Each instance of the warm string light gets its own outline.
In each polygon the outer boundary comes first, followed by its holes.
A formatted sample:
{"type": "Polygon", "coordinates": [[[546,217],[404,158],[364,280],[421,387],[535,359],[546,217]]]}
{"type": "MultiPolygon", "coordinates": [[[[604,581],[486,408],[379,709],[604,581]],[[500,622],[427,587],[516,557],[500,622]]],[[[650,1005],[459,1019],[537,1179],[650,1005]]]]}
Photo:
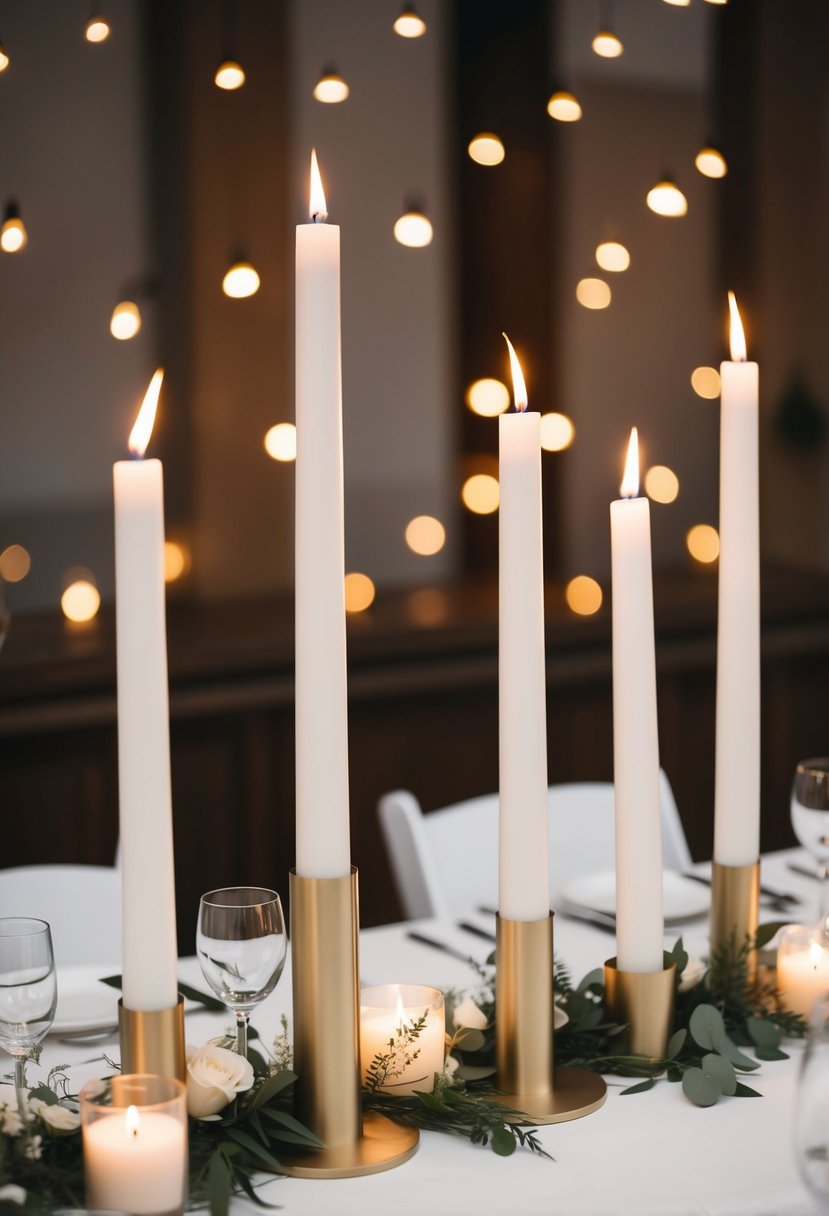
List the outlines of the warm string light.
{"type": "Polygon", "coordinates": [[[105,41],[110,37],[111,31],[111,27],[107,19],[99,13],[95,13],[87,22],[84,28],[84,37],[87,42],[94,44],[99,44],[105,41]]]}
{"type": "Polygon", "coordinates": [[[412,248],[421,248],[429,245],[433,238],[433,227],[428,217],[419,205],[409,203],[404,212],[396,221],[394,225],[394,237],[399,244],[412,248]]]}
{"type": "Polygon", "coordinates": [[[570,123],[579,121],[583,115],[582,106],[573,93],[567,90],[557,90],[551,96],[547,104],[547,112],[549,116],[559,122],[570,123]]]}
{"type": "Polygon", "coordinates": [[[720,179],[727,175],[728,169],[727,163],[723,153],[717,148],[712,145],[706,145],[696,154],[695,165],[700,174],[711,179],[720,179]]]}
{"type": "Polygon", "coordinates": [[[113,310],[110,321],[110,334],[119,341],[127,341],[136,336],[141,329],[142,321],[140,310],[138,304],[131,300],[123,300],[118,303],[113,310]]]}
{"type": "Polygon", "coordinates": [[[297,448],[296,427],[293,423],[284,422],[272,426],[267,432],[264,438],[264,445],[266,453],[274,460],[280,462],[291,462],[295,460],[297,448]]]}
{"type": "Polygon", "coordinates": [[[503,413],[509,408],[510,402],[509,390],[503,382],[495,378],[486,377],[476,380],[467,388],[466,397],[466,404],[472,412],[484,417],[495,417],[503,413]]]}
{"type": "Polygon", "coordinates": [[[260,286],[260,277],[254,266],[246,260],[239,260],[233,262],[224,274],[222,282],[222,289],[225,295],[233,299],[241,299],[250,297],[258,291],[260,286]]]}
{"type": "Polygon", "coordinates": [[[0,73],[4,72],[9,67],[10,59],[5,47],[4,43],[0,40],[0,73]]]}
{"type": "Polygon", "coordinates": [[[610,287],[604,280],[596,278],[583,278],[576,286],[576,298],[581,305],[590,310],[602,310],[610,306],[612,295],[610,287]]]}
{"type": "Polygon", "coordinates": [[[575,435],[575,428],[571,419],[565,414],[558,412],[549,412],[541,415],[540,422],[540,444],[543,450],[551,452],[563,451],[572,445],[575,435]]]}
{"type": "Polygon", "coordinates": [[[572,612],[578,615],[591,615],[596,613],[602,605],[603,595],[601,587],[597,580],[587,575],[577,575],[568,582],[565,591],[565,596],[568,606],[572,612]]]}
{"type": "Polygon", "coordinates": [[[91,621],[99,611],[101,599],[94,576],[88,569],[76,568],[66,573],[65,580],[65,588],[61,596],[61,609],[64,615],[70,622],[79,624],[91,621]]]}
{"type": "Polygon", "coordinates": [[[376,596],[376,588],[371,578],[362,572],[350,572],[345,575],[344,583],[345,601],[345,608],[347,613],[359,613],[369,608],[376,596]]]}
{"type": "Polygon", "coordinates": [[[24,249],[28,241],[28,235],[17,204],[14,200],[9,200],[4,209],[2,226],[0,226],[0,248],[3,252],[11,254],[16,253],[24,249]]]}
{"type": "Polygon", "coordinates": [[[394,31],[398,36],[409,39],[415,39],[424,35],[427,31],[427,24],[413,6],[405,5],[393,24],[394,31]]]}
{"type": "Polygon", "coordinates": [[[505,158],[505,147],[500,137],[491,132],[482,132],[472,138],[468,146],[468,154],[473,161],[485,167],[491,167],[499,165],[505,158]]]}
{"type": "Polygon", "coordinates": [[[6,547],[0,554],[0,579],[9,583],[21,582],[28,574],[31,568],[31,556],[24,546],[15,543],[6,547]]]}
{"type": "Polygon", "coordinates": [[[318,101],[325,104],[338,104],[343,102],[349,97],[350,89],[345,80],[332,65],[327,65],[322,71],[313,91],[313,97],[318,101]]]}
{"type": "Polygon", "coordinates": [[[669,467],[661,465],[653,465],[645,472],[644,485],[645,491],[649,498],[660,504],[669,504],[676,500],[679,492],[679,480],[675,473],[669,467]]]}
{"type": "Polygon", "coordinates": [[[239,89],[246,83],[246,74],[241,64],[234,59],[226,58],[221,61],[216,70],[214,77],[214,82],[217,87],[225,91],[234,91],[239,89]]]}
{"type": "Polygon", "coordinates": [[[693,390],[700,397],[706,399],[716,399],[720,394],[720,375],[716,368],[709,366],[698,366],[692,373],[690,379],[693,390]]]}
{"type": "Polygon", "coordinates": [[[441,521],[431,515],[422,515],[412,518],[406,526],[404,535],[406,543],[410,550],[420,556],[433,556],[443,549],[446,538],[445,528],[441,521]]]}
{"type": "Polygon", "coordinates": [[[654,213],[664,217],[675,218],[681,217],[687,214],[688,208],[687,198],[672,179],[666,175],[649,190],[646,199],[647,205],[654,213]]]}
{"type": "Polygon", "coordinates": [[[711,525],[705,524],[696,524],[686,533],[686,548],[693,559],[703,564],[710,564],[718,559],[720,548],[719,535],[717,529],[711,525]]]}
{"type": "Polygon", "coordinates": [[[596,247],[595,254],[596,261],[600,268],[608,272],[619,273],[626,271],[630,267],[631,258],[627,247],[618,241],[606,241],[601,243],[596,247]]]}

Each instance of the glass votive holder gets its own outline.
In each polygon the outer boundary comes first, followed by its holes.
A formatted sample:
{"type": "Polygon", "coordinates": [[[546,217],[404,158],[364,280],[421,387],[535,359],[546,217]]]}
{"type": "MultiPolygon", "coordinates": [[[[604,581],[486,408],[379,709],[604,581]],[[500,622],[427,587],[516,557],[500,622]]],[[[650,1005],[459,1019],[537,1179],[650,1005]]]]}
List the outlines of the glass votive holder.
{"type": "Polygon", "coordinates": [[[378,1089],[385,1094],[407,1096],[419,1091],[431,1092],[434,1085],[434,1073],[443,1073],[445,1056],[445,1023],[444,994],[439,990],[423,985],[393,984],[362,989],[361,995],[361,1062],[364,1085],[372,1064],[378,1056],[392,1055],[391,1065],[378,1089]],[[424,1021],[416,1038],[412,1039],[405,1032],[422,1017],[424,1021]]]}
{"type": "Polygon", "coordinates": [[[777,952],[777,985],[786,1008],[809,1020],[817,999],[829,991],[829,945],[824,936],[822,927],[791,925],[781,931],[777,952]]]}
{"type": "Polygon", "coordinates": [[[80,1107],[87,1200],[89,1208],[132,1213],[138,1216],[177,1216],[186,1206],[188,1186],[188,1146],[186,1086],[176,1079],[134,1073],[86,1082],[80,1093],[80,1107]]]}

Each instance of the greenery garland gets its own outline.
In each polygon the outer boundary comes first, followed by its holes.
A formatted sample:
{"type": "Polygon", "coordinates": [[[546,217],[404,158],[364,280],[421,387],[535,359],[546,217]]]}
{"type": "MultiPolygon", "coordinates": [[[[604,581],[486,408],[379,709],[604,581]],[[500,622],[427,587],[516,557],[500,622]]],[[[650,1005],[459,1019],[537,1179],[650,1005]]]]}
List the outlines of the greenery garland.
{"type": "MultiPolygon", "coordinates": [[[[556,1063],[641,1079],[621,1091],[625,1096],[651,1089],[660,1079],[680,1084],[686,1098],[700,1106],[714,1105],[722,1096],[759,1097],[759,1093],[739,1079],[768,1061],[788,1058],[780,1046],[783,1036],[803,1037],[806,1021],[786,1010],[771,978],[749,976],[749,950],[761,951],[782,925],[764,925],[753,942],[718,953],[696,983],[686,974],[689,960],[680,938],[672,952],[678,975],[675,1027],[664,1060],[654,1060],[617,1051],[624,1027],[613,1023],[605,1010],[602,969],[593,970],[575,985],[562,963],[555,966],[556,1004],[567,1020],[556,1032],[556,1063]]],[[[524,1114],[502,1105],[493,1087],[496,1009],[493,956],[484,967],[469,959],[479,978],[473,997],[479,1027],[459,1026],[449,1040],[445,1073],[436,1074],[432,1090],[403,1097],[388,1095],[382,1087],[416,1057],[423,1016],[398,1029],[387,1050],[372,1061],[363,1093],[363,1107],[417,1127],[458,1135],[507,1156],[519,1146],[548,1157],[524,1114]]],[[[210,1209],[211,1216],[227,1216],[232,1194],[244,1193],[261,1208],[271,1207],[257,1194],[257,1174],[281,1171],[280,1154],[321,1145],[318,1139],[293,1116],[291,1090],[296,1077],[291,1069],[287,1022],[285,1018],[270,1053],[249,1047],[254,1083],[211,1119],[190,1119],[190,1205],[210,1209]]],[[[0,1087],[0,1215],[31,1216],[84,1206],[84,1180],[77,1096],[71,1092],[68,1066],[53,1067],[45,1082],[28,1092],[32,1117],[28,1135],[20,1123],[11,1085],[0,1087]]],[[[471,998],[448,992],[447,1009],[449,1024],[471,998]]],[[[210,1009],[223,1008],[215,999],[188,988],[185,994],[210,1009]]],[[[217,1040],[218,1046],[233,1047],[233,1037],[217,1040]]],[[[104,1063],[115,1071],[118,1066],[104,1055],[104,1063]]]]}

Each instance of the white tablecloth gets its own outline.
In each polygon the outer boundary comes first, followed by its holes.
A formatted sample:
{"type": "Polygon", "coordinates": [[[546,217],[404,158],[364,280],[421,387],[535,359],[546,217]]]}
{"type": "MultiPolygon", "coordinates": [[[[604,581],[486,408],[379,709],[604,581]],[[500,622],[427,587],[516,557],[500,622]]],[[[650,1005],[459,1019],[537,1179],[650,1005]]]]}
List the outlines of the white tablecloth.
{"type": "MultiPolygon", "coordinates": [[[[678,1085],[661,1082],[651,1092],[622,1098],[617,1091],[631,1082],[610,1077],[607,1103],[597,1112],[580,1120],[539,1129],[539,1136],[554,1162],[519,1151],[506,1160],[457,1138],[422,1132],[419,1150],[410,1162],[390,1172],[353,1180],[319,1181],[281,1178],[265,1181],[261,1198],[299,1216],[350,1216],[459,1216],[484,1213],[544,1216],[806,1216],[815,1210],[797,1174],[790,1137],[801,1047],[791,1044],[792,1060],[765,1064],[747,1080],[764,1095],[761,1099],[723,1099],[714,1107],[701,1110],[685,1099],[678,1085]]],[[[463,963],[407,939],[405,924],[366,930],[361,936],[361,973],[364,983],[409,982],[444,987],[474,986],[475,977],[463,963]]],[[[559,915],[555,921],[555,952],[577,978],[615,953],[613,937],[559,915]]],[[[771,855],[763,862],[763,879],[806,897],[798,918],[808,921],[816,911],[817,884],[788,872],[784,863],[795,852],[771,855]]],[[[70,1046],[49,1038],[43,1054],[42,1067],[68,1061],[75,1065],[73,1080],[99,1073],[102,1065],[88,1062],[101,1048],[70,1046]]],[[[290,1013],[290,959],[277,991],[252,1019],[266,1042],[277,1031],[281,1012],[290,1013]]],[[[421,922],[422,930],[483,960],[490,947],[451,924],[421,922]]],[[[229,1019],[199,1011],[187,1017],[187,1040],[198,1044],[215,1035],[229,1019]]],[[[670,930],[670,941],[682,930],[687,944],[703,940],[707,927],[704,918],[670,930]]],[[[182,960],[181,978],[205,989],[195,959],[182,960]]],[[[248,1201],[234,1200],[233,1213],[257,1210],[248,1201]]],[[[494,928],[485,916],[474,917],[482,927],[494,928]]],[[[763,919],[781,919],[780,914],[763,911],[763,919]]],[[[105,1049],[117,1053],[117,1040],[105,1049]]]]}

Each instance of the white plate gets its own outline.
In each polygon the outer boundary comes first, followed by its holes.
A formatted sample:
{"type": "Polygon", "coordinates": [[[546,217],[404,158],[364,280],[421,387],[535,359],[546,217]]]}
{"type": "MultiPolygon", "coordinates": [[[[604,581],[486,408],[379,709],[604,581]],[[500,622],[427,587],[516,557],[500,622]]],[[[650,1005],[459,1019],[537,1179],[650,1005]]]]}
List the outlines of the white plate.
{"type": "Polygon", "coordinates": [[[120,974],[120,964],[86,964],[70,967],[59,968],[57,972],[57,1007],[52,1033],[65,1033],[103,1028],[117,1023],[120,991],[99,982],[102,977],[120,974]]]}
{"type": "MultiPolygon", "coordinates": [[[[592,910],[614,915],[616,910],[616,883],[615,872],[611,870],[582,875],[563,883],[558,894],[561,901],[592,910]]],[[[682,921],[705,913],[710,907],[710,890],[702,885],[684,877],[676,871],[663,871],[663,913],[666,921],[682,921]]]]}

